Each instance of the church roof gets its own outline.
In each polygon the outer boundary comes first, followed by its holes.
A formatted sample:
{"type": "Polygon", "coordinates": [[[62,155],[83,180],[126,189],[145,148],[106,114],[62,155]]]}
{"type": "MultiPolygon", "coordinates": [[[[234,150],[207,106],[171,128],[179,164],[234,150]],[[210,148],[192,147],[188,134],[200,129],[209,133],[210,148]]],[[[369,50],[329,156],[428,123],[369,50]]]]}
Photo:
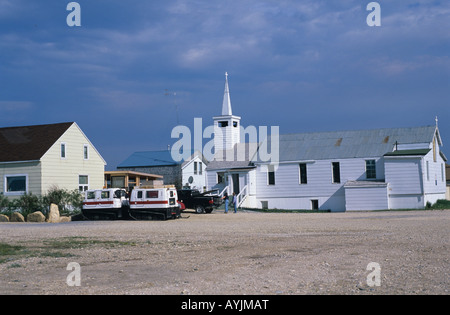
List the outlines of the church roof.
{"type": "Polygon", "coordinates": [[[345,131],[306,133],[279,135],[279,158],[280,162],[287,161],[315,160],[332,159],[358,158],[373,157],[380,157],[394,150],[394,145],[415,145],[416,149],[426,149],[428,145],[432,142],[434,136],[439,134],[438,130],[436,126],[426,126],[422,127],[402,128],[392,128],[368,130],[345,131]]]}

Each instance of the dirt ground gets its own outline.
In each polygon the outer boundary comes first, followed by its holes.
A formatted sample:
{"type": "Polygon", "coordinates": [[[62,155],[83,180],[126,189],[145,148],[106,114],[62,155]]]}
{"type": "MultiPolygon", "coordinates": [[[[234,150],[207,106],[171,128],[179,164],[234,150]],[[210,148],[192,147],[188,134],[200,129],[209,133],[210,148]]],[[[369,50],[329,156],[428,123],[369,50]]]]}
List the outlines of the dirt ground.
{"type": "Polygon", "coordinates": [[[55,224],[9,223],[0,224],[0,243],[15,246],[13,251],[0,256],[0,294],[165,294],[169,295],[192,294],[262,294],[266,295],[287,294],[450,294],[449,262],[450,211],[433,211],[330,213],[229,213],[217,212],[201,215],[185,212],[182,219],[171,221],[87,221],[55,224]],[[66,281],[73,271],[66,268],[71,261],[80,265],[80,286],[69,286],[66,281]],[[369,286],[368,280],[380,280],[379,286],[369,286]],[[378,263],[379,269],[366,269],[370,263],[378,263]]]}

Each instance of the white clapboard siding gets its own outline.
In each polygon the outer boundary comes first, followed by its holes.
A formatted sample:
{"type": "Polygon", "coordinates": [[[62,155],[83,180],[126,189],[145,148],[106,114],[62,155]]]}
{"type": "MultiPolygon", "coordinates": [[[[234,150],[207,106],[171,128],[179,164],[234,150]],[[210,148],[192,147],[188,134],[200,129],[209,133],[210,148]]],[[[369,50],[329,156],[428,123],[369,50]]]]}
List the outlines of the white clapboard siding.
{"type": "Polygon", "coordinates": [[[421,157],[413,158],[397,158],[385,158],[385,164],[386,180],[390,185],[390,195],[423,195],[422,182],[422,164],[421,157]]]}
{"type": "Polygon", "coordinates": [[[20,163],[10,163],[0,164],[0,193],[2,193],[9,198],[17,198],[21,196],[8,194],[5,188],[6,176],[9,175],[27,175],[28,184],[27,182],[28,189],[27,193],[31,193],[36,195],[40,195],[42,190],[41,181],[41,163],[38,161],[34,162],[20,163]]]}
{"type": "Polygon", "coordinates": [[[41,160],[42,168],[42,189],[43,193],[54,186],[63,189],[73,190],[79,188],[79,175],[87,175],[89,180],[89,189],[101,189],[104,185],[104,172],[105,162],[100,155],[77,125],[74,123],[55,143],[44,155],[41,160]],[[66,143],[66,157],[61,159],[61,143],[66,143]],[[84,145],[88,145],[89,154],[88,159],[84,159],[84,145]]]}
{"type": "Polygon", "coordinates": [[[374,210],[385,210],[389,209],[388,189],[388,185],[384,183],[373,183],[369,182],[365,183],[355,182],[350,184],[346,184],[345,187],[346,211],[351,211],[374,210]]]}
{"type": "Polygon", "coordinates": [[[368,158],[366,159],[352,159],[307,161],[307,184],[300,184],[299,171],[299,163],[283,163],[279,164],[275,172],[275,185],[268,185],[267,168],[262,164],[256,171],[256,187],[257,199],[265,201],[270,199],[269,207],[284,208],[292,209],[300,206],[303,209],[311,209],[311,199],[319,199],[319,208],[341,211],[345,208],[345,196],[343,185],[350,180],[366,180],[366,160],[376,160],[376,171],[378,180],[384,180],[384,171],[383,164],[380,158],[368,158]],[[332,162],[340,162],[340,175],[341,179],[340,183],[332,183],[332,162]],[[296,199],[296,201],[290,205],[285,199],[296,199]]]}

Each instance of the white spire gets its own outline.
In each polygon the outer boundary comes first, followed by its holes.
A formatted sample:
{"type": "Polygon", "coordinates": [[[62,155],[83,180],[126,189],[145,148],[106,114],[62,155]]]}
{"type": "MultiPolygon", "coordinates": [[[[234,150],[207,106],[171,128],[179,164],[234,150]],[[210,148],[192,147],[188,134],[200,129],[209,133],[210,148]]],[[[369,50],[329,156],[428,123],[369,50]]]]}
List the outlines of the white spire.
{"type": "Polygon", "coordinates": [[[225,73],[226,79],[225,88],[223,101],[222,112],[222,116],[228,116],[232,115],[232,110],[231,105],[230,94],[228,84],[228,74],[227,72],[225,73]]]}

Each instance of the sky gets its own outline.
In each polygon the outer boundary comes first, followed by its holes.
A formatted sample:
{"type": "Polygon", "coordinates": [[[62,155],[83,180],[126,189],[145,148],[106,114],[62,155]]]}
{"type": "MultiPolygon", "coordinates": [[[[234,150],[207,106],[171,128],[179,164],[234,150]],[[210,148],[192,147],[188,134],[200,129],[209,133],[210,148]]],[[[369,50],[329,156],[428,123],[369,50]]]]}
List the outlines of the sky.
{"type": "Polygon", "coordinates": [[[405,127],[433,125],[437,116],[446,155],[450,154],[450,106],[450,0],[403,0],[377,1],[381,9],[381,25],[370,27],[367,22],[369,0],[163,0],[141,1],[95,0],[79,0],[81,26],[70,27],[67,23],[69,0],[0,0],[0,127],[32,125],[76,121],[109,165],[107,169],[113,169],[135,151],[163,150],[178,140],[171,138],[172,129],[180,124],[193,128],[194,118],[202,118],[204,129],[213,123],[212,117],[221,114],[226,71],[228,76],[233,114],[241,116],[243,126],[279,126],[281,134],[307,132],[405,127]]]}

